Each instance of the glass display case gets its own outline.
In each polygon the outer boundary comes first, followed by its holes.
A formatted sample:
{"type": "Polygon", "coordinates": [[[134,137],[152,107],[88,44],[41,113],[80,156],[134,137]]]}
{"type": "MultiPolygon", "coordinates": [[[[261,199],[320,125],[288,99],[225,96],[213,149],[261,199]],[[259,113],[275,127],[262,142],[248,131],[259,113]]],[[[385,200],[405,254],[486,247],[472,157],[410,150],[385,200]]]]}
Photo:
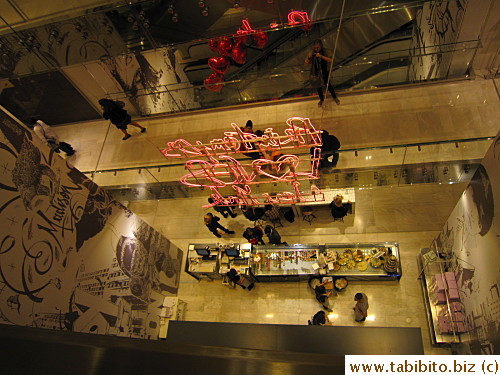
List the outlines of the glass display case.
{"type": "Polygon", "coordinates": [[[400,280],[402,273],[399,248],[398,243],[389,242],[383,243],[367,243],[335,244],[325,244],[324,250],[321,254],[324,258],[326,274],[330,276],[338,276],[353,280],[363,280],[377,278],[389,280],[400,280]]]}
{"type": "Polygon", "coordinates": [[[337,276],[352,280],[370,280],[374,279],[391,280],[400,280],[402,273],[398,243],[366,243],[332,244],[321,245],[317,244],[271,245],[259,245],[253,246],[250,269],[254,277],[260,281],[289,281],[306,279],[314,275],[337,276]]]}
{"type": "Polygon", "coordinates": [[[259,281],[296,281],[302,279],[308,279],[310,275],[315,273],[315,269],[320,251],[320,245],[315,244],[311,245],[306,245],[297,244],[293,245],[254,245],[252,252],[250,273],[259,281]]]}
{"type": "Polygon", "coordinates": [[[426,308],[431,338],[433,343],[447,345],[453,343],[459,343],[466,339],[470,330],[465,313],[465,307],[461,300],[461,292],[458,287],[455,273],[451,272],[450,261],[443,256],[433,244],[433,248],[422,248],[417,257],[418,263],[420,267],[420,277],[426,308]]]}

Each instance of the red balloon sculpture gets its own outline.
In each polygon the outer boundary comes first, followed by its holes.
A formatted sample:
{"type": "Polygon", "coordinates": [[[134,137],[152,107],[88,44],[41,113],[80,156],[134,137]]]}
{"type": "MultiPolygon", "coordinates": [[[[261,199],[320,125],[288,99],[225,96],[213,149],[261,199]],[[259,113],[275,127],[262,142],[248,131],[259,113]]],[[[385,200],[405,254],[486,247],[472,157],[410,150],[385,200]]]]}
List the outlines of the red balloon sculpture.
{"type": "Polygon", "coordinates": [[[245,64],[247,60],[247,50],[246,45],[242,43],[238,43],[232,50],[231,56],[234,62],[238,64],[245,64]]]}
{"type": "Polygon", "coordinates": [[[209,48],[214,52],[219,52],[218,48],[219,44],[219,42],[218,38],[213,38],[215,39],[210,39],[208,43],[209,48]]]}
{"type": "Polygon", "coordinates": [[[234,44],[233,40],[230,38],[224,37],[219,40],[218,48],[218,52],[223,56],[231,56],[231,52],[233,48],[234,44]]]}
{"type": "Polygon", "coordinates": [[[223,56],[219,56],[217,57],[213,57],[209,58],[208,63],[209,67],[215,72],[217,73],[224,74],[229,70],[230,66],[230,59],[227,57],[223,56]]]}
{"type": "Polygon", "coordinates": [[[204,81],[204,85],[206,89],[212,91],[216,92],[220,92],[222,89],[223,85],[217,83],[220,83],[224,82],[224,76],[216,72],[207,77],[204,81]]]}
{"type": "Polygon", "coordinates": [[[259,32],[252,35],[254,42],[257,47],[261,49],[264,48],[268,41],[268,34],[263,32],[259,32]]]}

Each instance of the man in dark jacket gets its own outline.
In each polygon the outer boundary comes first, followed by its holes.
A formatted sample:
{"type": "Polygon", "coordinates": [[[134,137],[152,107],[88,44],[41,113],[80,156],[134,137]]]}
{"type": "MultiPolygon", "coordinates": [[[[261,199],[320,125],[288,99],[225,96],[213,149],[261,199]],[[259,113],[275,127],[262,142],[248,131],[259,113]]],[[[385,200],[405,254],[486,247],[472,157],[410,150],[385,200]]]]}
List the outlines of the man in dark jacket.
{"type": "MultiPolygon", "coordinates": [[[[321,134],[322,142],[321,151],[321,155],[320,168],[331,167],[336,167],[339,157],[338,151],[341,146],[340,142],[337,137],[328,133],[330,132],[323,130],[321,134]]],[[[314,148],[310,149],[312,156],[314,148]]]]}
{"type": "Polygon", "coordinates": [[[271,226],[269,225],[267,225],[264,230],[265,233],[268,237],[270,245],[271,244],[286,244],[286,242],[281,242],[281,237],[277,230],[271,226]]]}

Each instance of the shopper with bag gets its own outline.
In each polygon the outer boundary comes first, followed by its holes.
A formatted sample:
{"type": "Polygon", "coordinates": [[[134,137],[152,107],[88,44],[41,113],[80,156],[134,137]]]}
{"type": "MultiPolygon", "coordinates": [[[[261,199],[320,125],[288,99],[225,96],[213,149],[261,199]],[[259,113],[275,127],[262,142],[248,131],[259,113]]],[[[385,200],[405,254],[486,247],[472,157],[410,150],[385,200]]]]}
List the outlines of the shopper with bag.
{"type": "Polygon", "coordinates": [[[306,66],[307,65],[311,64],[311,70],[309,80],[312,87],[316,88],[320,99],[317,105],[321,107],[324,101],[324,95],[323,90],[328,81],[328,89],[337,105],[341,104],[332,86],[328,79],[329,75],[329,69],[326,62],[332,63],[332,59],[326,56],[326,53],[323,47],[322,41],[318,39],[314,42],[312,51],[308,55],[305,61],[306,66]]]}
{"type": "Polygon", "coordinates": [[[125,136],[121,139],[126,140],[132,136],[127,132],[127,126],[130,125],[141,129],[141,133],[146,132],[146,128],[142,126],[135,121],[132,121],[130,116],[124,108],[124,103],[120,101],[115,101],[107,99],[100,99],[99,103],[103,111],[103,117],[108,120],[118,128],[122,131],[125,136]]]}
{"type": "Polygon", "coordinates": [[[249,227],[244,231],[243,236],[248,242],[254,245],[259,244],[265,245],[265,243],[263,240],[263,234],[264,234],[261,228],[259,227],[255,227],[253,228],[249,227]]]}
{"type": "Polygon", "coordinates": [[[62,150],[68,156],[74,155],[75,151],[71,145],[65,142],[60,141],[55,131],[48,125],[41,120],[35,118],[31,118],[29,122],[30,127],[32,128],[35,134],[39,137],[42,142],[50,147],[54,152],[58,153],[62,150]]]}

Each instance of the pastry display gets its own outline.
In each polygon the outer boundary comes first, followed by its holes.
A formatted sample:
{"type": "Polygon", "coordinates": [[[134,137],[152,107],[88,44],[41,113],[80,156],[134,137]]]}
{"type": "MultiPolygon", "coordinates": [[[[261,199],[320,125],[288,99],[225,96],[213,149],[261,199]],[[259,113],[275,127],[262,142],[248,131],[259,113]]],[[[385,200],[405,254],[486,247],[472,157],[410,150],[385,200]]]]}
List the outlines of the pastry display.
{"type": "Polygon", "coordinates": [[[398,265],[399,263],[397,258],[393,255],[391,255],[386,261],[384,265],[384,269],[389,273],[393,273],[397,272],[398,265]]]}
{"type": "Polygon", "coordinates": [[[382,261],[380,258],[373,258],[373,256],[370,260],[370,265],[374,268],[379,268],[381,267],[383,262],[382,261]]]}
{"type": "Polygon", "coordinates": [[[353,254],[352,250],[350,249],[346,249],[344,252],[344,257],[348,258],[352,258],[353,254]]]}
{"type": "Polygon", "coordinates": [[[343,257],[342,258],[338,258],[338,260],[337,261],[340,266],[344,266],[348,263],[348,259],[343,257]]]}
{"type": "Polygon", "coordinates": [[[333,271],[339,271],[341,267],[338,263],[339,262],[334,262],[333,265],[333,271]]]}
{"type": "Polygon", "coordinates": [[[356,262],[360,262],[364,260],[364,257],[365,259],[363,252],[361,250],[357,250],[353,253],[353,257],[356,262]]]}
{"type": "Polygon", "coordinates": [[[354,259],[348,259],[346,266],[349,270],[351,270],[355,268],[356,266],[356,261],[355,263],[354,259]]]}
{"type": "Polygon", "coordinates": [[[368,267],[368,263],[365,261],[362,261],[358,262],[356,266],[359,271],[366,271],[368,267]]]}

